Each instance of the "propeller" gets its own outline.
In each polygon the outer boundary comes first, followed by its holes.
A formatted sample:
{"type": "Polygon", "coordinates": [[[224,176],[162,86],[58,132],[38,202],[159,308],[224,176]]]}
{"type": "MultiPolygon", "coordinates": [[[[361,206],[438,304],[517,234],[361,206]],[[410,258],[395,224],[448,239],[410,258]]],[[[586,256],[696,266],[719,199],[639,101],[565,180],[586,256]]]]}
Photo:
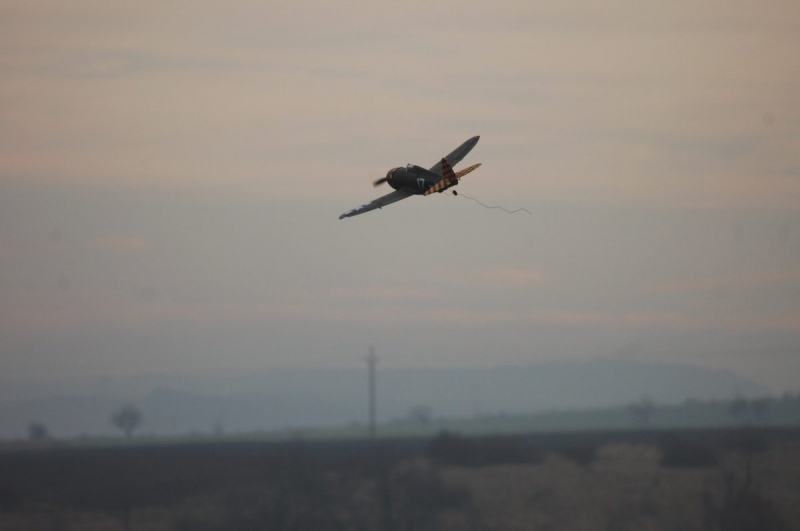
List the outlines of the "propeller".
{"type": "Polygon", "coordinates": [[[384,177],[374,181],[373,186],[376,187],[380,186],[382,184],[387,182],[388,181],[388,177],[384,177]]]}

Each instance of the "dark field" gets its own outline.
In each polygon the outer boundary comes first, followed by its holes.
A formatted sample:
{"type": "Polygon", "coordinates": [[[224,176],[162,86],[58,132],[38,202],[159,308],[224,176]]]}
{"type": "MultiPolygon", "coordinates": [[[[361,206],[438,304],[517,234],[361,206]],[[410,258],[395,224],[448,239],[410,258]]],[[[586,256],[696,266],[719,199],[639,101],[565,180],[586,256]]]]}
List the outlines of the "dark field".
{"type": "Polygon", "coordinates": [[[307,530],[420,530],[431,529],[532,530],[755,530],[800,529],[800,429],[650,431],[478,437],[442,434],[433,439],[273,443],[232,442],[104,447],[10,447],[0,450],[0,529],[5,530],[307,530]]]}

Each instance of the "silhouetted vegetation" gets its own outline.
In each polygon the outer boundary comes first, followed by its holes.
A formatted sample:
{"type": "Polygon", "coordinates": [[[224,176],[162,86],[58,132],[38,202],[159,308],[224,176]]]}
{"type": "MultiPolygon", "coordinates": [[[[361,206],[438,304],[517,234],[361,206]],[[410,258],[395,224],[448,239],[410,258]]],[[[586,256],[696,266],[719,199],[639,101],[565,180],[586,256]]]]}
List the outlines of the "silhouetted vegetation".
{"type": "Polygon", "coordinates": [[[31,441],[45,441],[50,439],[50,435],[48,429],[43,424],[36,422],[32,422],[28,427],[28,436],[31,441]]]}
{"type": "Polygon", "coordinates": [[[690,432],[570,433],[505,437],[472,437],[445,432],[429,440],[401,440],[270,443],[226,443],[84,447],[30,445],[28,450],[11,448],[0,451],[0,529],[175,529],[180,531],[257,530],[374,530],[499,529],[518,528],[585,529],[587,520],[610,529],[705,529],[709,531],[782,530],[800,524],[800,515],[787,500],[773,496],[775,485],[784,485],[800,465],[790,458],[800,442],[800,432],[760,429],[690,432]],[[759,465],[764,450],[787,471],[769,490],[760,487],[772,480],[759,465]],[[542,459],[547,454],[561,455],[583,466],[565,466],[562,459],[542,459]],[[771,441],[785,436],[777,454],[771,441]],[[658,471],[661,465],[672,468],[668,474],[658,471]]]}
{"type": "Polygon", "coordinates": [[[756,455],[765,452],[768,448],[767,436],[763,430],[746,427],[732,434],[729,443],[724,446],[726,450],[735,452],[740,458],[737,465],[728,464],[723,469],[724,491],[721,503],[715,503],[713,497],[708,494],[704,499],[706,529],[713,531],[780,531],[787,528],[787,524],[771,502],[759,489],[754,478],[753,465],[756,455]]]}
{"type": "Polygon", "coordinates": [[[681,467],[688,468],[707,467],[714,466],[717,462],[717,450],[709,441],[691,437],[669,435],[663,437],[660,442],[659,447],[661,454],[661,464],[666,467],[681,467]]]}
{"type": "Polygon", "coordinates": [[[111,422],[114,426],[122,430],[126,437],[130,438],[135,430],[142,421],[142,416],[138,409],[132,404],[128,404],[112,415],[111,422]]]}
{"type": "Polygon", "coordinates": [[[708,531],[782,531],[787,529],[787,523],[774,506],[754,484],[749,465],[742,480],[739,475],[729,469],[724,475],[725,488],[721,502],[717,503],[709,493],[704,496],[705,526],[708,531]]]}
{"type": "MultiPolygon", "coordinates": [[[[770,397],[761,397],[750,400],[738,395],[729,403],[728,410],[729,414],[740,423],[749,423],[754,422],[759,423],[763,423],[767,421],[774,402],[776,402],[770,397]]],[[[791,397],[784,396],[782,403],[786,404],[791,402],[791,397]]]]}
{"type": "Polygon", "coordinates": [[[410,409],[409,414],[409,419],[414,422],[421,424],[428,424],[432,420],[433,416],[433,408],[430,406],[421,404],[415,406],[410,409]]]}

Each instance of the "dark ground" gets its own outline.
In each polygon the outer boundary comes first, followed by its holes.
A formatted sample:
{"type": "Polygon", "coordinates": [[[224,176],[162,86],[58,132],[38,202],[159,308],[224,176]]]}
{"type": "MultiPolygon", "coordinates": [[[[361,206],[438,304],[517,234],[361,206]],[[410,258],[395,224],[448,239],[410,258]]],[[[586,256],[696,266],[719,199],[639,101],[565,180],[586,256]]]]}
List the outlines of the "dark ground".
{"type": "Polygon", "coordinates": [[[272,443],[220,442],[107,446],[19,445],[0,448],[0,530],[128,529],[139,530],[409,530],[460,529],[522,530],[541,529],[576,530],[756,530],[800,529],[800,429],[760,428],[716,430],[597,432],[481,437],[442,434],[432,439],[272,443]]]}

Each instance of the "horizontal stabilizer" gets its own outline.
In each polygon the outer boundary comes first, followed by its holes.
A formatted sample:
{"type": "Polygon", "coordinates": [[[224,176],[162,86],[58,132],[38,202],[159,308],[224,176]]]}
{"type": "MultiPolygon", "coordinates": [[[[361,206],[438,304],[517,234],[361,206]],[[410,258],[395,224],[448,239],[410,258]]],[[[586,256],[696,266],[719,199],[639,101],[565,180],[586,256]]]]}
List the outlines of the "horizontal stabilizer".
{"type": "Polygon", "coordinates": [[[442,158],[441,162],[442,178],[435,184],[424,192],[424,195],[429,195],[435,192],[442,191],[457,184],[458,180],[452,168],[446,159],[442,158]]]}
{"type": "Polygon", "coordinates": [[[456,178],[459,179],[478,168],[483,164],[479,163],[478,163],[461,170],[455,174],[456,178]]]}

